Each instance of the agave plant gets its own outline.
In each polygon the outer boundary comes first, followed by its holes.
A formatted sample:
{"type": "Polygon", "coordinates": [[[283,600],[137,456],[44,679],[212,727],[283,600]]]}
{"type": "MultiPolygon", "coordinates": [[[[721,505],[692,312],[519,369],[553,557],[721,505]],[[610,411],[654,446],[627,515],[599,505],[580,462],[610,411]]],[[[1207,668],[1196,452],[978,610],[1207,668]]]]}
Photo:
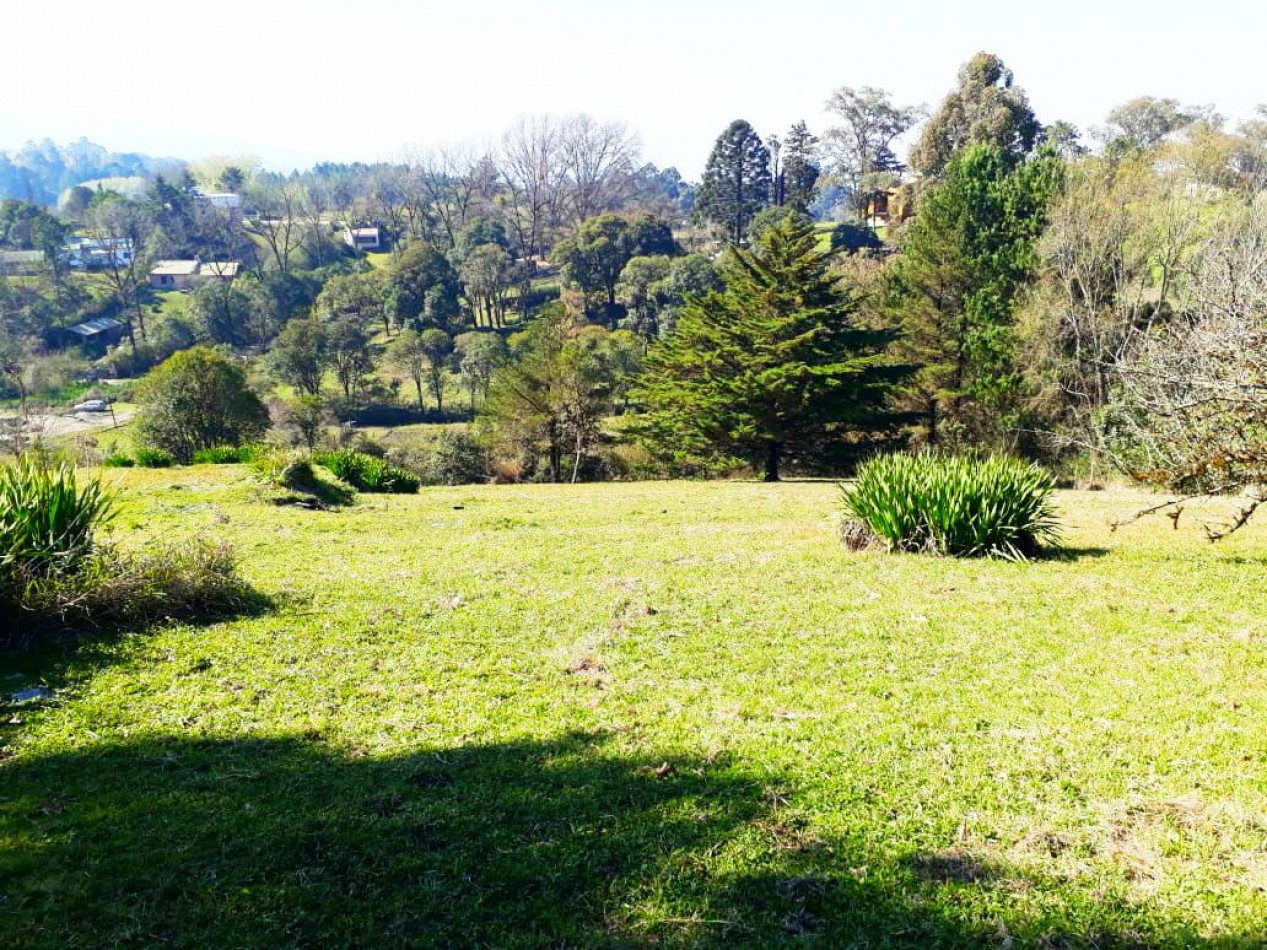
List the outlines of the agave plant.
{"type": "Polygon", "coordinates": [[[412,494],[419,490],[420,480],[409,471],[390,465],[381,459],[361,452],[345,450],[314,456],[314,461],[331,471],[334,475],[358,490],[371,493],[387,493],[412,494]]]}
{"type": "Polygon", "coordinates": [[[927,552],[958,556],[988,556],[1019,560],[1030,558],[1044,545],[1058,546],[1060,534],[1052,499],[1055,486],[1049,474],[1034,464],[1004,456],[967,457],[931,453],[902,453],[875,458],[860,467],[855,482],[844,489],[842,502],[846,517],[862,524],[890,550],[927,552]]]}
{"type": "Polygon", "coordinates": [[[74,467],[65,463],[54,465],[32,457],[22,457],[15,463],[0,468],[0,577],[20,572],[27,575],[44,575],[72,570],[93,550],[95,530],[113,518],[114,504],[110,494],[97,479],[79,488],[74,467]]]}

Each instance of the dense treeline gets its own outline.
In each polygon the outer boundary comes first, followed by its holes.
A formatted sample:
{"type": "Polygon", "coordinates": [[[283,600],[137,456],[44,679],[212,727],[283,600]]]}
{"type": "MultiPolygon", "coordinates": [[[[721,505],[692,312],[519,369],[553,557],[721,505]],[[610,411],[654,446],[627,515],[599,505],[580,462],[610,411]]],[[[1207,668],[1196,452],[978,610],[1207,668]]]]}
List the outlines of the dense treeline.
{"type": "Polygon", "coordinates": [[[59,374],[134,376],[199,342],[225,347],[251,362],[251,385],[271,392],[273,422],[313,446],[329,421],[476,417],[469,435],[492,475],[558,479],[638,472],[707,472],[750,463],[773,479],[783,470],[839,472],[879,446],[907,443],[1016,452],[1096,472],[1111,464],[1137,477],[1189,491],[1240,488],[1263,473],[1262,367],[1232,355],[1229,340],[1261,352],[1263,264],[1251,251],[1262,236],[1267,119],[1232,128],[1211,109],[1146,96],[1116,108],[1092,134],[1036,116],[1022,88],[998,56],[978,54],[936,108],[896,104],[882,89],[841,87],[826,102],[833,124],[819,136],[797,121],[780,137],[736,119],[718,137],[698,186],[641,161],[638,138],[623,126],[582,116],[525,118],[488,149],[435,149],[395,163],[333,165],[283,176],[242,160],[214,160],[153,176],[142,195],[70,187],[54,214],[33,203],[8,203],[0,214],[0,239],[6,247],[46,251],[43,269],[0,282],[6,377],[11,396],[53,388],[59,374]],[[240,262],[237,280],[206,283],[187,294],[156,294],[147,277],[154,261],[173,258],[240,262]],[[126,338],[105,352],[72,357],[52,346],[50,330],[99,313],[119,319],[126,338]],[[86,277],[62,266],[56,249],[72,235],[128,244],[135,253],[86,277]],[[366,255],[343,238],[350,228],[373,228],[376,254],[366,255]],[[914,135],[907,163],[898,158],[899,141],[914,135]]]}

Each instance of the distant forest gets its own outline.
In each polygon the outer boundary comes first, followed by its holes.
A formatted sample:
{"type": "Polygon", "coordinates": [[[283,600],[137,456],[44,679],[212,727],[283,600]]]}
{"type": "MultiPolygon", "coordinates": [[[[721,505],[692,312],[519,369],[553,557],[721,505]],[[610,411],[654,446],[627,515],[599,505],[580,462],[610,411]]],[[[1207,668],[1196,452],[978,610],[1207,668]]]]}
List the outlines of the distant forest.
{"type": "Polygon", "coordinates": [[[149,177],[164,169],[183,166],[184,161],[173,158],[158,158],[138,153],[113,152],[84,138],[61,147],[47,138],[39,142],[29,142],[17,151],[0,151],[0,200],[11,199],[27,201],[46,206],[54,206],[65,190],[83,183],[113,178],[149,177]]]}

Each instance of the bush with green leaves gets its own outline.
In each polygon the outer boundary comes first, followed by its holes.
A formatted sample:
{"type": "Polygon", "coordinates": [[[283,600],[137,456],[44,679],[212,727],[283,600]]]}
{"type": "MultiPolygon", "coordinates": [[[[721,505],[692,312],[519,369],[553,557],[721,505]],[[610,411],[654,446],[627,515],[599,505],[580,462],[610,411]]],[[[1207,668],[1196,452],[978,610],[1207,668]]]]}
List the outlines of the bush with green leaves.
{"type": "Polygon", "coordinates": [[[0,468],[0,579],[23,575],[47,574],[73,570],[93,551],[95,530],[109,521],[115,512],[112,497],[99,481],[92,481],[82,487],[78,486],[75,469],[65,462],[55,464],[26,455],[13,464],[0,468]]]}
{"type": "Polygon", "coordinates": [[[269,413],[249,384],[244,366],[233,356],[207,346],[196,346],[172,356],[146,376],[139,386],[137,396],[141,403],[136,425],[137,437],[146,446],[163,450],[182,463],[188,463],[197,451],[218,446],[242,444],[260,440],[269,427],[269,413]]]}
{"type": "Polygon", "coordinates": [[[254,446],[217,446],[201,450],[194,453],[192,458],[193,464],[209,464],[213,465],[242,464],[250,462],[256,450],[254,446]]]}
{"type": "Polygon", "coordinates": [[[175,461],[171,454],[161,449],[147,448],[142,448],[137,450],[135,457],[135,463],[141,467],[150,468],[164,468],[171,467],[175,461]]]}
{"type": "Polygon", "coordinates": [[[479,440],[466,432],[446,430],[439,435],[432,448],[427,466],[428,483],[451,486],[487,482],[490,476],[490,462],[488,450],[479,440]]]}
{"type": "Polygon", "coordinates": [[[130,468],[136,466],[136,460],[130,456],[117,452],[113,452],[103,458],[101,463],[102,467],[113,468],[130,468]]]}
{"type": "Polygon", "coordinates": [[[1005,456],[955,456],[930,452],[914,454],[900,453],[875,458],[860,466],[855,482],[843,489],[843,507],[847,521],[845,535],[857,547],[874,540],[892,551],[922,552],[965,557],[984,556],[1023,560],[1036,555],[1042,546],[1058,546],[1060,533],[1052,500],[1055,484],[1049,473],[1031,463],[1005,456]]]}
{"type": "Polygon", "coordinates": [[[123,553],[97,539],[97,531],[109,522],[115,511],[111,494],[96,480],[80,486],[73,466],[28,456],[0,469],[0,644],[7,645],[69,628],[117,622],[140,623],[162,619],[240,611],[261,599],[238,577],[232,551],[227,546],[200,542],[154,547],[141,554],[123,553]]]}
{"type": "Polygon", "coordinates": [[[327,469],[338,478],[360,491],[371,493],[413,494],[419,490],[422,481],[411,472],[391,465],[382,459],[360,452],[344,450],[312,456],[314,461],[327,469]]]}

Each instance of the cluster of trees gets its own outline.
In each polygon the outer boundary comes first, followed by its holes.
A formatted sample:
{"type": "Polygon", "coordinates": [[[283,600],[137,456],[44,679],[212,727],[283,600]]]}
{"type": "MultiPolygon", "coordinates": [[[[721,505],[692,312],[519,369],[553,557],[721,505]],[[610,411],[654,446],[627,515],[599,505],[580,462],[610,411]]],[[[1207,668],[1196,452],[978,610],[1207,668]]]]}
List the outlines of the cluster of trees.
{"type": "MultiPolygon", "coordinates": [[[[1238,489],[1264,479],[1264,314],[1267,111],[1234,129],[1211,109],[1148,96],[1123,104],[1086,137],[1067,122],[1041,122],[1012,73],[997,56],[972,57],[936,109],[897,104],[881,89],[841,87],[826,102],[833,124],[817,137],[803,121],[765,139],[740,119],[718,137],[698,189],[639,160],[637,138],[621,125],[583,117],[525,119],[488,150],[434,150],[391,165],[321,165],[301,175],[277,176],[242,161],[213,163],[155,181],[140,200],[99,190],[64,205],[58,217],[25,203],[0,206],[0,240],[14,247],[48,247],[71,229],[134,240],[137,261],[108,268],[96,290],[127,323],[132,351],[153,345],[144,274],[159,252],[244,260],[248,275],[230,285],[211,284],[166,307],[161,333],[168,353],[204,342],[266,357],[257,362],[291,397],[281,414],[311,438],[330,410],[383,403],[475,415],[481,438],[528,477],[562,479],[592,476],[596,451],[616,437],[605,419],[627,412],[633,423],[622,426],[665,471],[710,471],[740,462],[776,479],[786,469],[837,471],[878,446],[910,442],[960,449],[991,448],[1059,460],[1072,454],[1184,492],[1238,489]],[[379,224],[392,251],[374,267],[337,242],[335,224],[379,224]],[[195,184],[241,193],[246,214],[236,218],[197,199],[195,184]],[[891,213],[883,235],[868,230],[868,206],[883,195],[891,213]],[[844,223],[828,239],[819,223],[826,215],[844,223]],[[917,132],[905,164],[897,143],[917,132]]],[[[12,342],[55,314],[83,310],[84,288],[54,275],[0,288],[7,366],[21,365],[12,342]]]]}
{"type": "Polygon", "coordinates": [[[1144,96],[1115,109],[1086,139],[1068,122],[1042,123],[1000,58],[982,53],[963,66],[956,85],[923,124],[905,167],[893,156],[892,143],[922,118],[924,109],[896,107],[882,91],[841,89],[828,106],[842,121],[811,154],[857,222],[869,197],[881,188],[908,211],[891,219],[882,256],[837,259],[831,274],[852,304],[811,309],[815,254],[805,245],[800,269],[788,267],[785,249],[796,246],[798,206],[773,181],[773,155],[747,123],[736,122],[719,138],[696,203],[735,247],[723,268],[725,290],[689,306],[673,334],[649,351],[641,393],[648,443],[688,461],[735,453],[775,478],[781,459],[825,458],[862,438],[872,446],[900,427],[902,439],[960,450],[987,448],[1035,455],[1057,463],[1070,455],[1089,462],[1092,476],[1105,464],[1182,494],[1252,490],[1234,528],[1258,507],[1267,468],[1267,370],[1264,366],[1267,196],[1267,108],[1233,131],[1213,109],[1144,96]],[[804,361],[799,346],[845,331],[890,334],[877,351],[844,346],[804,361]],[[780,258],[801,294],[785,312],[778,306],[780,258]],[[849,366],[864,354],[885,369],[878,382],[849,366]],[[787,211],[791,224],[770,228],[769,207],[787,211]],[[830,413],[847,407],[858,415],[847,427],[830,413]]]}

